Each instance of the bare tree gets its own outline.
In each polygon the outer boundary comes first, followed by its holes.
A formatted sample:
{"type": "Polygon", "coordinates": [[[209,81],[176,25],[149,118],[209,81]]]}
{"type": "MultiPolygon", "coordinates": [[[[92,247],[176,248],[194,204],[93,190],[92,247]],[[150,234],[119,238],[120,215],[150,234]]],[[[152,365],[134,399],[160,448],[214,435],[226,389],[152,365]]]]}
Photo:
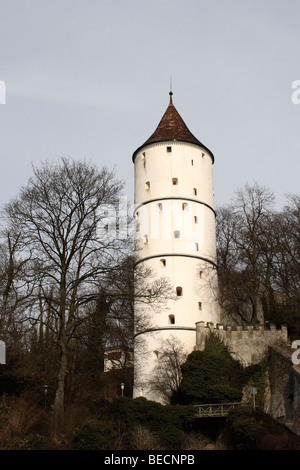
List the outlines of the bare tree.
{"type": "Polygon", "coordinates": [[[269,255],[271,246],[270,230],[273,219],[272,206],[275,196],[267,189],[256,184],[252,186],[246,185],[238,191],[231,205],[218,211],[217,226],[218,252],[219,280],[222,306],[230,313],[240,317],[243,322],[254,324],[262,320],[260,310],[260,302],[265,285],[270,281],[270,267],[271,259],[269,255]]]}
{"type": "Polygon", "coordinates": [[[123,183],[115,179],[114,173],[104,168],[100,170],[84,161],[78,162],[63,158],[55,164],[44,163],[40,168],[33,168],[33,174],[26,187],[22,188],[19,196],[6,205],[5,210],[9,225],[9,229],[18,230],[22,237],[22,243],[30,251],[34,266],[34,275],[38,277],[40,289],[35,291],[35,296],[49,306],[48,313],[55,316],[56,333],[60,354],[60,360],[54,408],[58,415],[63,412],[64,406],[65,376],[69,366],[68,361],[70,349],[76,330],[86,319],[86,305],[98,296],[100,287],[107,272],[118,265],[125,242],[115,237],[106,237],[100,238],[97,234],[97,229],[104,219],[105,215],[101,209],[106,205],[117,205],[123,183]]]}
{"type": "Polygon", "coordinates": [[[152,391],[156,393],[164,400],[166,404],[170,403],[173,394],[178,390],[181,380],[181,366],[185,361],[188,355],[187,351],[185,351],[183,343],[176,338],[171,336],[171,337],[163,342],[160,349],[159,361],[154,370],[150,386],[152,391]]]}
{"type": "Polygon", "coordinates": [[[274,292],[273,299],[273,310],[277,310],[277,314],[273,313],[275,318],[280,316],[281,320],[287,323],[290,327],[290,333],[293,329],[293,334],[299,334],[300,316],[300,213],[300,195],[289,195],[287,198],[288,203],[280,213],[276,214],[275,219],[276,223],[272,233],[275,245],[274,255],[272,261],[272,284],[274,292]]]}
{"type": "Polygon", "coordinates": [[[2,230],[2,242],[0,246],[0,334],[2,339],[9,342],[9,335],[13,335],[14,331],[20,328],[24,319],[22,313],[30,305],[34,282],[28,280],[27,270],[31,263],[30,253],[23,253],[22,234],[18,231],[12,231],[2,230]]]}

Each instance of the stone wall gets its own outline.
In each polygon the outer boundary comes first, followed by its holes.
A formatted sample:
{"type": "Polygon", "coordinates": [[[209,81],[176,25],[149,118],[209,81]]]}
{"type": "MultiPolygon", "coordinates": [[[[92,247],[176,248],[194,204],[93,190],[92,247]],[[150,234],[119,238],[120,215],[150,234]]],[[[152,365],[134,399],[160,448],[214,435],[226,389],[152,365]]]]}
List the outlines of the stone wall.
{"type": "Polygon", "coordinates": [[[268,413],[274,418],[284,424],[294,432],[299,435],[300,429],[300,398],[299,394],[300,376],[300,368],[292,363],[291,357],[294,350],[289,347],[277,347],[274,346],[269,348],[268,361],[269,380],[270,396],[268,413]]]}
{"type": "Polygon", "coordinates": [[[196,325],[196,350],[204,350],[206,338],[211,332],[217,335],[228,348],[232,356],[246,366],[260,362],[263,358],[267,357],[269,346],[278,346],[288,344],[288,333],[287,328],[284,324],[278,330],[275,325],[264,325],[255,327],[251,326],[244,328],[240,326],[232,327],[219,324],[215,325],[211,323],[198,322],[196,325]]]}

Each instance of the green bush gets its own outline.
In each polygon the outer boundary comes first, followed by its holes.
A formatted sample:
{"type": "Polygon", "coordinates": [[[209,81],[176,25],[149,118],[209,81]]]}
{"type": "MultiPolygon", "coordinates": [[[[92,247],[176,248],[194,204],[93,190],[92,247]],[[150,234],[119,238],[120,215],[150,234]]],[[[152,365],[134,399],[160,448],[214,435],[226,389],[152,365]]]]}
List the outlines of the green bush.
{"type": "Polygon", "coordinates": [[[236,408],[229,412],[227,419],[228,432],[229,432],[231,443],[236,450],[254,450],[256,445],[256,436],[258,428],[258,425],[251,409],[249,408],[239,407],[241,408],[236,408]]]}
{"type": "Polygon", "coordinates": [[[244,374],[245,378],[244,392],[244,396],[250,404],[254,400],[250,390],[253,386],[258,390],[255,398],[256,406],[263,410],[267,392],[268,379],[267,369],[268,365],[266,360],[260,361],[260,363],[248,366],[245,370],[244,374]]]}
{"type": "Polygon", "coordinates": [[[162,426],[160,430],[156,433],[157,438],[163,448],[170,450],[172,450],[181,449],[182,443],[182,438],[183,434],[181,430],[174,426],[168,425],[166,426],[162,426]]]}
{"type": "Polygon", "coordinates": [[[187,361],[181,366],[182,376],[182,380],[179,388],[172,401],[174,403],[186,404],[217,403],[231,402],[240,401],[242,397],[242,390],[244,382],[244,371],[242,365],[230,355],[228,348],[213,333],[207,339],[204,351],[194,351],[188,356],[187,361]]]}
{"type": "Polygon", "coordinates": [[[76,431],[73,438],[73,450],[107,450],[114,449],[119,436],[118,435],[118,430],[114,424],[108,420],[104,421],[94,419],[89,422],[78,429],[76,431]]]}
{"type": "Polygon", "coordinates": [[[123,397],[115,400],[111,403],[103,402],[94,403],[93,412],[99,419],[109,420],[117,425],[119,422],[123,426],[124,436],[124,445],[128,448],[130,441],[126,436],[130,435],[133,429],[140,427],[149,430],[158,441],[160,446],[170,449],[176,448],[180,448],[182,432],[188,430],[194,421],[194,411],[193,407],[173,406],[170,405],[164,406],[159,403],[150,401],[142,397],[134,399],[123,397]]]}

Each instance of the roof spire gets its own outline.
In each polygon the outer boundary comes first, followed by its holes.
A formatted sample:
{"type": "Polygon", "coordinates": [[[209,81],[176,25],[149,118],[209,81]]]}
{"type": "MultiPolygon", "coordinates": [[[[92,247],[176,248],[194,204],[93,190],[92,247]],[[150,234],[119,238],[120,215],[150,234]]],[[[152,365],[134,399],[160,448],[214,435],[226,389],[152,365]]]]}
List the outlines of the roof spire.
{"type": "Polygon", "coordinates": [[[170,101],[169,105],[173,105],[172,98],[173,93],[172,90],[172,76],[171,74],[170,83],[170,90],[169,94],[170,96],[170,101]]]}
{"type": "MultiPolygon", "coordinates": [[[[152,135],[145,141],[143,145],[136,150],[133,155],[133,162],[139,150],[146,145],[155,144],[159,142],[178,141],[185,142],[198,145],[204,149],[206,148],[189,130],[173,104],[172,99],[173,92],[172,91],[172,81],[171,84],[169,93],[170,97],[170,102],[156,129],[152,135]]],[[[214,162],[214,158],[211,152],[207,149],[211,155],[214,162]]]]}

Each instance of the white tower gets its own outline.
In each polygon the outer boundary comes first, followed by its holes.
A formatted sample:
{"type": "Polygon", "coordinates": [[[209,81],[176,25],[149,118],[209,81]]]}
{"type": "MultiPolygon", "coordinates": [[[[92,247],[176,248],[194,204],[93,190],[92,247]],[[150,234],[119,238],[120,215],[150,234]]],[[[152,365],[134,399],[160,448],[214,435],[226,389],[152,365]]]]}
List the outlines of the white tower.
{"type": "Polygon", "coordinates": [[[135,307],[135,318],[145,318],[147,326],[143,327],[141,322],[136,330],[134,360],[135,380],[133,397],[144,396],[151,400],[161,401],[160,397],[152,391],[150,385],[155,367],[158,363],[163,341],[172,337],[180,341],[189,354],[194,348],[196,339],[195,324],[200,321],[219,323],[219,312],[217,298],[216,247],[213,177],[214,156],[188,129],[172,102],[172,92],[170,92],[170,102],[157,128],[147,141],[134,152],[133,159],[135,170],[135,213],[138,248],[136,252],[137,263],[152,270],[155,278],[167,277],[171,282],[175,299],[168,300],[167,305],[154,306],[150,303],[137,303],[135,307]]]}

